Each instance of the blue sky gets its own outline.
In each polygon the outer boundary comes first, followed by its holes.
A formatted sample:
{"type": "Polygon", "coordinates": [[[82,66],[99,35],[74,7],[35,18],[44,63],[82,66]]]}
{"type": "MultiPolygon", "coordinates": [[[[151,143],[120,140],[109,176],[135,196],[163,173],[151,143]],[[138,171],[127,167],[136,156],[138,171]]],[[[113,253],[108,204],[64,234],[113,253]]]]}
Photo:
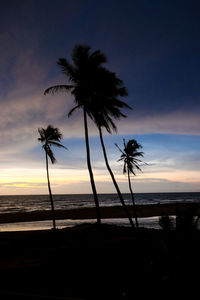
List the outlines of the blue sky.
{"type": "MultiPolygon", "coordinates": [[[[200,4],[196,1],[135,1],[131,1],[59,0],[12,0],[8,1],[1,0],[0,23],[0,135],[1,139],[0,158],[0,194],[30,194],[47,193],[44,154],[37,140],[37,128],[51,124],[60,128],[64,136],[63,144],[68,147],[69,151],[55,150],[58,163],[51,167],[52,186],[55,193],[91,193],[86,163],[83,125],[81,112],[75,114],[68,120],[67,113],[73,106],[73,98],[69,95],[44,96],[43,92],[50,85],[67,83],[56,64],[59,57],[65,57],[69,59],[73,48],[76,44],[89,44],[93,50],[100,49],[108,58],[107,68],[115,72],[124,82],[130,95],[124,101],[133,107],[133,111],[123,110],[127,118],[117,122],[118,134],[105,135],[105,141],[111,166],[123,192],[128,191],[126,178],[122,173],[122,166],[118,161],[119,153],[114,144],[122,146],[123,138],[128,139],[134,138],[142,144],[144,153],[144,161],[149,165],[142,166],[143,172],[134,178],[134,188],[136,192],[200,191],[200,124],[199,120],[200,106],[200,42],[199,38],[200,26],[200,4]]],[[[99,192],[115,192],[105,167],[95,126],[90,122],[89,126],[93,169],[99,192]]]]}

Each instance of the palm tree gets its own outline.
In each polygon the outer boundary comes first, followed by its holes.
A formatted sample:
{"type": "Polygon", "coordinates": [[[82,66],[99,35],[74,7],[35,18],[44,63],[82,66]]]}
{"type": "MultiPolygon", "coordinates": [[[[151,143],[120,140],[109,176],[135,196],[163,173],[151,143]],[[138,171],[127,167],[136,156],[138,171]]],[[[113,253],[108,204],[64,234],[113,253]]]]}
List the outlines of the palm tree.
{"type": "Polygon", "coordinates": [[[134,195],[132,189],[130,176],[131,172],[135,177],[136,175],[135,169],[142,171],[139,165],[139,163],[142,161],[137,157],[143,157],[143,152],[140,152],[137,150],[143,147],[134,139],[130,140],[126,143],[124,138],[123,143],[124,143],[124,147],[123,151],[121,150],[117,144],[115,144],[120,151],[122,153],[120,159],[117,161],[124,161],[123,173],[126,174],[127,172],[128,176],[128,181],[134,210],[134,213],[136,225],[137,229],[139,226],[138,222],[136,209],[134,195]]]}
{"type": "Polygon", "coordinates": [[[85,46],[78,45],[73,48],[72,54],[72,58],[73,64],[69,63],[67,59],[63,58],[60,58],[57,63],[61,69],[63,73],[68,79],[70,84],[64,85],[59,85],[53,86],[45,90],[44,94],[59,92],[66,92],[70,91],[74,98],[76,104],[74,108],[69,111],[68,117],[77,109],[82,109],[83,113],[84,124],[85,140],[86,147],[87,163],[94,200],[96,207],[96,211],[97,223],[100,224],[101,223],[99,202],[96,189],[92,168],[91,164],[90,153],[89,139],[88,132],[88,125],[87,116],[91,117],[90,111],[92,102],[97,89],[96,85],[100,86],[100,81],[96,80],[99,76],[103,69],[102,65],[106,60],[104,55],[100,51],[96,51],[90,54],[90,46],[85,46]]]}
{"type": "Polygon", "coordinates": [[[95,100],[92,104],[90,110],[90,116],[97,126],[99,133],[100,140],[107,169],[110,174],[112,180],[120,200],[127,216],[132,227],[134,226],[131,216],[125,203],[114,175],[108,161],[106,150],[104,143],[103,138],[102,128],[105,128],[110,135],[113,131],[117,132],[117,128],[113,120],[113,119],[120,119],[120,117],[127,117],[119,109],[124,108],[132,109],[126,103],[118,99],[118,97],[127,96],[128,94],[126,89],[123,85],[123,81],[116,77],[115,73],[113,73],[105,69],[104,70],[104,75],[101,80],[101,89],[99,94],[95,96],[95,100]]]}
{"type": "MultiPolygon", "coordinates": [[[[86,149],[87,157],[87,162],[90,178],[97,214],[97,221],[100,225],[100,212],[99,203],[92,170],[90,158],[90,153],[88,133],[87,116],[89,116],[98,126],[106,164],[111,175],[111,170],[109,166],[103,142],[101,127],[105,127],[109,133],[110,129],[110,124],[112,128],[116,128],[110,116],[117,118],[122,115],[119,110],[114,107],[112,102],[115,100],[115,106],[121,107],[122,103],[115,97],[119,96],[123,96],[127,93],[125,88],[122,85],[122,81],[117,78],[114,73],[110,72],[101,65],[107,61],[107,60],[104,54],[99,50],[90,53],[90,47],[78,45],[73,49],[72,56],[73,65],[69,63],[66,59],[62,58],[58,59],[58,64],[61,68],[63,74],[67,76],[70,84],[66,85],[57,85],[49,88],[45,91],[45,95],[50,92],[53,93],[60,91],[71,91],[72,95],[74,95],[76,106],[70,110],[68,117],[77,109],[82,109],[83,111],[85,134],[86,149]]],[[[120,198],[124,207],[126,206],[121,195],[120,198]]],[[[127,215],[128,215],[127,207],[126,209],[125,207],[127,215]]],[[[111,177],[114,178],[114,177],[113,172],[111,177]]],[[[115,179],[113,179],[115,181],[115,186],[117,186],[115,179]]],[[[117,188],[119,193],[121,194],[118,187],[117,188]]],[[[129,218],[131,223],[133,221],[129,218]]]]}
{"type": "Polygon", "coordinates": [[[43,144],[42,147],[44,149],[45,153],[46,164],[47,176],[48,187],[50,200],[52,212],[53,227],[54,231],[56,229],[55,214],[53,198],[50,183],[49,173],[48,156],[53,164],[56,163],[56,160],[53,152],[51,148],[51,146],[68,149],[66,147],[61,144],[62,135],[59,130],[58,128],[54,128],[53,126],[49,125],[46,129],[42,128],[38,128],[38,133],[39,131],[40,137],[37,139],[43,144]]]}

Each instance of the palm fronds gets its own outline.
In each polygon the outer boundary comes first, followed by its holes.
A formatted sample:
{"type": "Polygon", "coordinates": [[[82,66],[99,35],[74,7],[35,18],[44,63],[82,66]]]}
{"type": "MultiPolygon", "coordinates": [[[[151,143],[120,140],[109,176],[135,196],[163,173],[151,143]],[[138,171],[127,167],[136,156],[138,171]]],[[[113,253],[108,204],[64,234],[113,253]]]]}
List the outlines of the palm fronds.
{"type": "Polygon", "coordinates": [[[74,86],[72,85],[56,85],[48,88],[44,91],[44,95],[51,93],[54,94],[58,92],[65,92],[70,90],[73,89],[74,86]]]}
{"type": "Polygon", "coordinates": [[[142,171],[139,164],[139,163],[143,162],[137,157],[143,157],[144,155],[144,153],[140,151],[137,150],[143,147],[134,139],[130,140],[126,143],[124,138],[123,142],[124,146],[124,147],[123,151],[117,144],[115,144],[116,146],[122,154],[121,155],[119,160],[117,161],[122,161],[124,162],[123,171],[124,175],[128,170],[134,175],[136,175],[135,169],[142,171]]]}
{"type": "Polygon", "coordinates": [[[37,139],[43,144],[43,148],[53,164],[57,161],[56,160],[55,157],[51,148],[51,146],[67,149],[66,147],[61,144],[62,134],[59,129],[52,126],[53,125],[48,125],[46,129],[42,128],[38,128],[38,130],[40,137],[37,139]]]}

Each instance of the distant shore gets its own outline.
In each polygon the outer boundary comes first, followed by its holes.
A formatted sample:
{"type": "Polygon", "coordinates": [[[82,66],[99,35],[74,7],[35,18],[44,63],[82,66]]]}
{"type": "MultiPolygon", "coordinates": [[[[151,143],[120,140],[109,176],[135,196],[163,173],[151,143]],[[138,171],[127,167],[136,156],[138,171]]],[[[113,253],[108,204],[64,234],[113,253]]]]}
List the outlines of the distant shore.
{"type": "MultiPolygon", "coordinates": [[[[163,204],[156,204],[136,205],[136,211],[138,217],[151,217],[165,215],[175,215],[180,214],[189,209],[192,209],[195,215],[200,215],[200,203],[167,203],[163,204]]],[[[38,221],[44,221],[52,219],[52,215],[51,211],[35,211],[31,212],[25,212],[3,213],[0,214],[0,224],[9,223],[25,222],[38,221]]],[[[95,207],[89,207],[87,208],[78,208],[62,210],[56,210],[55,212],[56,220],[60,220],[69,219],[73,220],[96,219],[96,211],[95,207]]],[[[101,218],[103,219],[122,218],[126,218],[126,215],[122,206],[105,206],[100,208],[101,210],[101,218]]],[[[132,206],[128,206],[128,208],[133,218],[134,216],[134,211],[132,206]]]]}

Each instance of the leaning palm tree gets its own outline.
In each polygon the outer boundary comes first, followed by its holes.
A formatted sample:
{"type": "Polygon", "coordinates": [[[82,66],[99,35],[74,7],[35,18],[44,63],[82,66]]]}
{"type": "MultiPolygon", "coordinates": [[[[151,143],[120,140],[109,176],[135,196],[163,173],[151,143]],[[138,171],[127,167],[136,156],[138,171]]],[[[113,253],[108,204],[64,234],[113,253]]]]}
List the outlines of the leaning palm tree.
{"type": "Polygon", "coordinates": [[[117,144],[115,144],[120,151],[122,153],[120,159],[117,161],[122,161],[124,162],[123,173],[128,175],[128,179],[129,187],[131,195],[134,211],[135,220],[137,228],[139,227],[136,209],[134,196],[131,184],[130,174],[132,173],[135,177],[136,175],[135,169],[142,171],[139,165],[139,163],[142,161],[137,157],[143,157],[143,152],[137,150],[143,147],[134,139],[130,140],[126,143],[124,138],[123,142],[124,144],[124,148],[122,151],[120,148],[117,144]]]}
{"type": "Polygon", "coordinates": [[[122,108],[126,108],[131,109],[126,103],[118,99],[118,97],[127,96],[128,94],[126,89],[123,85],[123,81],[116,77],[115,73],[105,70],[104,75],[101,81],[102,85],[100,94],[95,96],[95,100],[91,106],[91,117],[97,126],[99,133],[100,140],[107,169],[110,175],[119,198],[121,202],[127,216],[132,227],[134,226],[131,216],[127,207],[124,200],[112,170],[109,164],[105,146],[104,143],[102,129],[105,128],[110,135],[113,131],[117,132],[117,128],[113,120],[113,117],[116,121],[122,117],[127,117],[121,111],[122,108]]]}
{"type": "Polygon", "coordinates": [[[49,125],[48,125],[46,129],[42,128],[38,128],[38,133],[39,131],[40,137],[37,139],[43,144],[42,146],[45,152],[46,165],[47,177],[48,187],[50,200],[52,212],[53,228],[55,231],[56,227],[55,214],[53,198],[51,188],[49,174],[49,170],[48,157],[49,157],[53,165],[56,161],[56,160],[53,152],[51,148],[51,146],[68,149],[66,147],[61,144],[62,135],[59,130],[58,128],[54,128],[53,126],[49,125]]]}
{"type": "MultiPolygon", "coordinates": [[[[90,158],[90,153],[88,133],[87,116],[100,124],[100,118],[101,120],[100,130],[102,126],[108,127],[101,117],[104,116],[104,119],[108,118],[108,123],[112,121],[108,114],[104,115],[104,108],[106,101],[110,98],[112,99],[115,95],[116,90],[111,81],[119,81],[114,75],[101,65],[107,61],[105,55],[99,50],[90,53],[90,46],[82,46],[80,45],[75,47],[72,53],[72,58],[73,64],[69,63],[66,59],[62,58],[58,60],[58,64],[61,68],[62,72],[68,77],[70,85],[58,85],[48,88],[45,92],[45,94],[49,93],[53,93],[60,91],[71,91],[72,95],[74,96],[76,105],[73,109],[71,109],[68,115],[69,117],[76,109],[82,109],[83,111],[85,135],[87,162],[92,190],[93,192],[97,215],[97,222],[101,224],[99,203],[94,180],[90,158]]],[[[123,92],[123,88],[118,86],[118,95],[123,92]]],[[[110,101],[108,105],[112,105],[110,101]]]]}

